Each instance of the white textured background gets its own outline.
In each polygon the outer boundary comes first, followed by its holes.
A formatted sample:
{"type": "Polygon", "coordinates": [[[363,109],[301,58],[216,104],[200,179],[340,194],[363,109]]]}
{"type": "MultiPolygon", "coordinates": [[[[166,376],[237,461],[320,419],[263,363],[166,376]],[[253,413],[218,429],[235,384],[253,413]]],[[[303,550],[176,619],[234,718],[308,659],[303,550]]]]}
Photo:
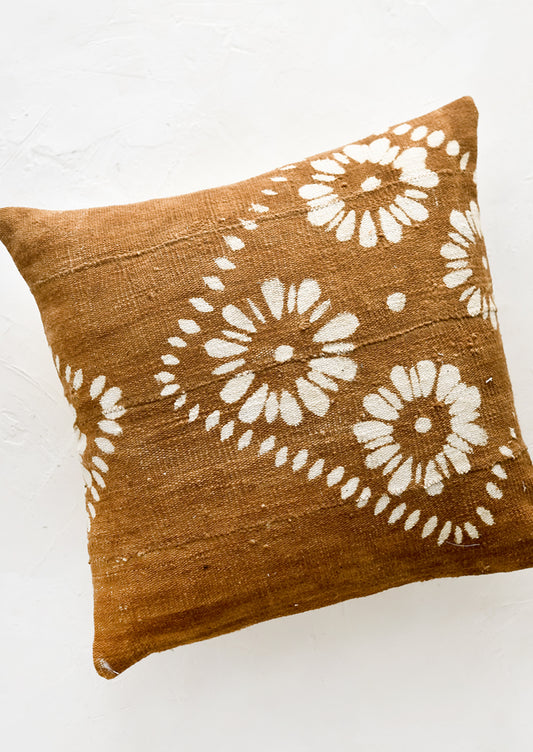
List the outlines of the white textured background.
{"type": "MultiPolygon", "coordinates": [[[[526,440],[533,449],[533,351],[529,330],[532,314],[533,101],[531,36],[533,17],[531,1],[457,0],[233,0],[91,0],[3,1],[0,25],[0,204],[61,208],[135,201],[234,181],[352,140],[374,130],[430,110],[464,94],[472,94],[480,111],[478,183],[482,216],[517,407],[526,440]]],[[[531,752],[533,724],[533,572],[411,585],[372,597],[256,626],[237,633],[150,657],[110,683],[98,677],[91,666],[92,596],[86,548],[82,488],[66,404],[45,343],[37,308],[6,252],[0,247],[0,666],[0,715],[3,750],[55,752],[155,751],[280,752],[531,752]]]]}

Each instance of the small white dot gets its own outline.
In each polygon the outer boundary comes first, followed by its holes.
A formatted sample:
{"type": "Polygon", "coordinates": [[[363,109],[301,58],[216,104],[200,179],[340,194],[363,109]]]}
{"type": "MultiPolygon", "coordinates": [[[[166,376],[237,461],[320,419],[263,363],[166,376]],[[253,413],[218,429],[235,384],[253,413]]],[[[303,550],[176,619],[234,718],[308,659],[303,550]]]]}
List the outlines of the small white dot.
{"type": "Polygon", "coordinates": [[[274,356],[275,360],[281,363],[290,360],[292,357],[294,352],[292,347],[288,345],[280,345],[275,349],[274,356]]]}
{"type": "Polygon", "coordinates": [[[458,142],[454,140],[451,141],[447,143],[446,150],[447,154],[451,156],[456,156],[459,152],[460,147],[458,142]]]}
{"type": "Polygon", "coordinates": [[[416,420],[414,427],[416,431],[420,433],[424,433],[428,432],[431,428],[432,424],[430,419],[426,417],[421,417],[416,420]]]}
{"type": "Polygon", "coordinates": [[[397,312],[401,312],[404,308],[406,303],[406,295],[400,292],[396,292],[388,296],[387,301],[387,305],[391,311],[397,312]]]}

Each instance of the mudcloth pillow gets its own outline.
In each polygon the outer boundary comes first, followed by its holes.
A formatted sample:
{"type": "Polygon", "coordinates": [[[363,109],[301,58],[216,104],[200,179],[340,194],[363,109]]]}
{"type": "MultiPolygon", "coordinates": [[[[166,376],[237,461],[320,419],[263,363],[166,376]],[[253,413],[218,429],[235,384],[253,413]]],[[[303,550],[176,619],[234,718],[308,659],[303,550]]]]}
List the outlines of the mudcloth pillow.
{"type": "Polygon", "coordinates": [[[89,530],[88,546],[94,585],[94,660],[97,671],[109,679],[150,653],[233,630],[261,621],[429,578],[518,569],[533,564],[533,469],[518,427],[501,339],[478,209],[475,178],[477,112],[471,98],[462,98],[436,111],[382,133],[234,185],[144,203],[70,211],[7,208],[0,210],[0,236],[36,298],[60,379],[73,410],[85,485],[89,530]]]}

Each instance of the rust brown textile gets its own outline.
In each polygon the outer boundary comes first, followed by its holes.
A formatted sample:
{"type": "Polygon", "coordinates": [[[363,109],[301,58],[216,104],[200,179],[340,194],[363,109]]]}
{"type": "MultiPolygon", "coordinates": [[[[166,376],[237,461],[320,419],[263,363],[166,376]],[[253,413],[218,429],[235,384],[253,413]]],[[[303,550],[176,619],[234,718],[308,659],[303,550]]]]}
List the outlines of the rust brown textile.
{"type": "Polygon", "coordinates": [[[532,468],[516,419],[479,218],[475,180],[477,111],[471,99],[465,97],[429,114],[363,140],[234,185],[138,204],[69,211],[7,208],[0,210],[0,236],[34,294],[66,395],[74,410],[90,526],[88,546],[94,585],[94,667],[109,679],[149,654],[263,621],[429,578],[513,570],[533,564],[532,468]]]}

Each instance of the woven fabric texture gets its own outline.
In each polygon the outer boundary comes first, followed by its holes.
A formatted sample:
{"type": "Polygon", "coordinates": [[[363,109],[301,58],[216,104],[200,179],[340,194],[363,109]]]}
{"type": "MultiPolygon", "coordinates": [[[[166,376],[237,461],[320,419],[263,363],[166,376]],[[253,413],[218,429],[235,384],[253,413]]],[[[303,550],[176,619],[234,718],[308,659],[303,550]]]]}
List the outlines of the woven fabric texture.
{"type": "Polygon", "coordinates": [[[89,525],[88,548],[94,586],[94,664],[100,674],[110,679],[150,653],[231,631],[260,621],[430,578],[513,570],[533,563],[533,469],[518,426],[499,329],[476,195],[477,110],[468,96],[429,114],[345,146],[234,185],[137,204],[68,211],[7,208],[0,210],[0,236],[35,296],[60,379],[73,412],[85,486],[89,525]]]}

